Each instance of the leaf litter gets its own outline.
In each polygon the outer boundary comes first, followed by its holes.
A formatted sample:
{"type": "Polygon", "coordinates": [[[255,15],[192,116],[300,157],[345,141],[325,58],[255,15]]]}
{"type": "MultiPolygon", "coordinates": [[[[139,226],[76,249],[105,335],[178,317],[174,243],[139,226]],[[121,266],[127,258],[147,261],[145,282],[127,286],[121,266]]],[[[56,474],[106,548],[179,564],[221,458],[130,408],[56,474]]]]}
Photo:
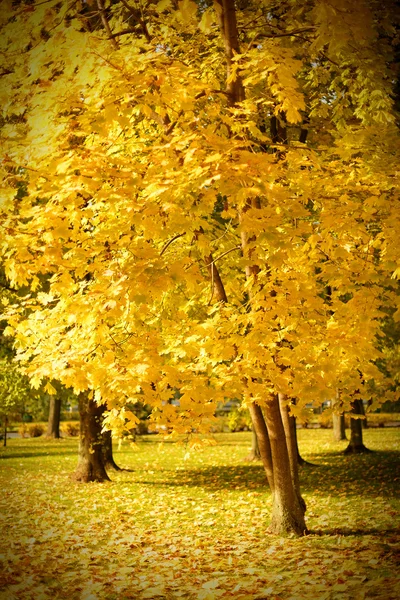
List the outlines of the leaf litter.
{"type": "Polygon", "coordinates": [[[208,600],[231,598],[242,600],[295,600],[299,599],[356,600],[376,599],[394,600],[400,597],[399,558],[399,435],[397,431],[366,431],[366,442],[375,452],[368,455],[351,457],[340,455],[341,445],[330,441],[331,431],[299,431],[302,454],[317,466],[302,468],[302,484],[308,508],[307,521],[311,533],[303,538],[282,538],[266,533],[272,503],[260,463],[244,463],[250,443],[250,434],[217,434],[218,445],[194,452],[185,458],[185,448],[173,443],[158,444],[150,437],[142,438],[136,451],[124,446],[115,453],[117,462],[134,470],[110,474],[113,480],[110,484],[74,484],[68,477],[75,467],[76,441],[12,440],[8,449],[2,451],[0,464],[1,504],[1,600],[40,600],[55,599],[88,600],[173,599],[208,600]]]}

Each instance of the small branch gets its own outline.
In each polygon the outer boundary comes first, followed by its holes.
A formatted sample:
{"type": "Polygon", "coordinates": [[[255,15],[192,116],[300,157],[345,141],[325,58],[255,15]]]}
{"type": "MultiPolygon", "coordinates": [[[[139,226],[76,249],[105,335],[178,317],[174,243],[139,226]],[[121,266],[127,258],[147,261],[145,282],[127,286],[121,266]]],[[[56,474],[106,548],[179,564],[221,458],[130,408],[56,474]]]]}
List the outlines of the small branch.
{"type": "Polygon", "coordinates": [[[211,295],[208,303],[208,307],[211,303],[214,295],[214,265],[215,264],[211,263],[211,295]]]}
{"type": "Polygon", "coordinates": [[[151,42],[152,40],[151,36],[149,32],[146,24],[143,18],[139,18],[138,11],[131,7],[126,0],[121,0],[121,2],[138,22],[142,30],[142,32],[148,42],[151,42]]]}
{"type": "Polygon", "coordinates": [[[206,265],[209,266],[215,264],[216,261],[222,258],[231,252],[235,250],[239,250],[241,249],[241,245],[238,245],[228,250],[216,258],[214,259],[209,263],[206,265]]]}
{"type": "Polygon", "coordinates": [[[184,236],[187,233],[185,232],[182,233],[175,236],[170,240],[169,240],[163,248],[160,254],[160,258],[171,244],[177,239],[184,236]]]}
{"type": "Polygon", "coordinates": [[[124,35],[131,33],[135,33],[137,29],[133,28],[128,28],[119,32],[114,33],[109,36],[110,39],[113,39],[118,37],[124,35]]]}
{"type": "Polygon", "coordinates": [[[112,43],[113,46],[115,50],[119,50],[119,46],[116,40],[112,37],[112,33],[106,16],[103,0],[97,0],[97,4],[99,9],[100,14],[103,25],[108,37],[112,43]]]}

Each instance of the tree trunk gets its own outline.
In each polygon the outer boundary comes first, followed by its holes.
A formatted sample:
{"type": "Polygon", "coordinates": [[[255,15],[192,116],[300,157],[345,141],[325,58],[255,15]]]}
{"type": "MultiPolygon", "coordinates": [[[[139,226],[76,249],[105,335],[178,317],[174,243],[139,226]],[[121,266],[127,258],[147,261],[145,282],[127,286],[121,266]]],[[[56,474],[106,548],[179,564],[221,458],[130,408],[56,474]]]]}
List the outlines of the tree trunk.
{"type": "Polygon", "coordinates": [[[77,468],[73,477],[76,481],[85,482],[101,482],[110,480],[106,472],[103,457],[102,447],[101,420],[104,408],[92,400],[88,398],[86,393],[80,393],[79,398],[80,430],[79,451],[78,463],[77,468]]]}
{"type": "Polygon", "coordinates": [[[298,493],[293,481],[290,461],[284,426],[282,420],[278,395],[272,395],[267,403],[264,413],[270,441],[272,458],[274,482],[273,505],[272,517],[269,532],[277,534],[288,534],[293,533],[299,535],[304,535],[307,531],[304,518],[304,506],[301,505],[298,493]]]}
{"type": "MultiPolygon", "coordinates": [[[[346,454],[354,454],[370,452],[370,450],[365,447],[363,443],[363,432],[362,419],[356,418],[358,419],[350,418],[350,428],[351,434],[349,443],[347,447],[344,452],[346,454]]],[[[363,415],[363,409],[362,400],[355,400],[352,404],[352,410],[353,414],[358,415],[363,415]]]]}
{"type": "Polygon", "coordinates": [[[4,435],[3,446],[6,447],[7,445],[7,429],[8,419],[7,415],[5,415],[4,420],[4,435]]]}
{"type": "Polygon", "coordinates": [[[346,435],[345,426],[345,419],[344,414],[339,415],[334,413],[332,416],[333,427],[333,431],[334,439],[339,442],[347,439],[346,435]]]}
{"type": "MultiPolygon", "coordinates": [[[[298,441],[297,430],[296,418],[293,416],[291,417],[292,423],[292,430],[295,443],[297,458],[297,462],[298,466],[303,466],[305,465],[316,466],[311,463],[305,460],[301,455],[299,449],[298,441]]],[[[292,397],[292,404],[296,404],[296,399],[292,397]]]]}
{"type": "Polygon", "coordinates": [[[60,426],[61,404],[61,399],[54,396],[50,396],[50,405],[48,423],[46,437],[60,439],[60,426]]]}
{"type": "Polygon", "coordinates": [[[283,394],[278,394],[281,415],[286,441],[290,465],[290,469],[293,485],[299,501],[300,505],[305,513],[306,507],[305,502],[301,495],[298,468],[298,456],[299,454],[297,444],[297,438],[295,430],[295,418],[290,415],[288,402],[286,398],[283,394]]]}
{"type": "Polygon", "coordinates": [[[261,460],[261,456],[259,446],[257,435],[253,426],[252,431],[252,446],[250,452],[246,458],[245,460],[249,462],[261,460]]]}
{"type": "Polygon", "coordinates": [[[272,493],[274,492],[274,485],[273,468],[271,448],[268,431],[261,407],[255,403],[251,403],[249,407],[250,414],[252,421],[253,429],[258,439],[259,450],[261,458],[266,475],[268,483],[272,493]]]}
{"type": "Polygon", "coordinates": [[[101,434],[102,440],[102,445],[103,459],[106,469],[112,469],[118,471],[122,470],[115,462],[114,460],[112,446],[112,431],[106,431],[101,434]]]}

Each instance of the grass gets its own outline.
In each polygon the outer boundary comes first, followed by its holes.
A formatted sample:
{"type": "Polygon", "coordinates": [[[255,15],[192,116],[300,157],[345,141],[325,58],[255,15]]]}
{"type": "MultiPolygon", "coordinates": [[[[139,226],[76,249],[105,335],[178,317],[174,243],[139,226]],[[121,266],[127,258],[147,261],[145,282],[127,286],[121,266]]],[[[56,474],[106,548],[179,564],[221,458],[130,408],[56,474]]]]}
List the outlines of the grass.
{"type": "Polygon", "coordinates": [[[212,600],[216,598],[291,600],[303,599],[352,600],[377,599],[394,600],[400,597],[400,579],[396,576],[399,559],[400,430],[365,430],[365,444],[375,452],[367,455],[345,456],[340,453],[346,444],[333,442],[331,430],[298,430],[302,455],[316,465],[301,468],[302,490],[308,507],[307,520],[311,534],[301,539],[272,536],[266,533],[271,509],[271,499],[260,464],[244,462],[251,442],[249,433],[216,434],[218,445],[187,454],[185,447],[171,443],[159,444],[153,435],[141,438],[135,450],[126,444],[114,454],[118,463],[133,470],[112,474],[112,484],[76,484],[68,479],[76,464],[77,440],[12,439],[0,453],[1,521],[0,545],[3,563],[0,578],[4,590],[0,594],[1,600],[82,600],[175,599],[212,600]]]}

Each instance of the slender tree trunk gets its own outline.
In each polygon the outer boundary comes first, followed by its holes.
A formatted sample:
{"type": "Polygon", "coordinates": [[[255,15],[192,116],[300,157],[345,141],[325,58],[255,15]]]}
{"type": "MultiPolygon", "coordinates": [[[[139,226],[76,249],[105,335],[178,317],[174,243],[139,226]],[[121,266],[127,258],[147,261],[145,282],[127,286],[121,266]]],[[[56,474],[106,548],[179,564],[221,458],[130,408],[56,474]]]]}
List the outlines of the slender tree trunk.
{"type": "MultiPolygon", "coordinates": [[[[292,426],[293,438],[294,436],[297,458],[297,462],[299,466],[309,465],[311,466],[315,466],[313,464],[307,461],[301,456],[298,443],[297,428],[297,424],[295,416],[291,416],[292,426]]],[[[292,397],[292,404],[296,405],[296,399],[292,397]]]]}
{"type": "Polygon", "coordinates": [[[5,415],[4,420],[4,435],[3,446],[6,447],[7,445],[7,429],[8,419],[7,415],[5,415]]]}
{"type": "Polygon", "coordinates": [[[274,480],[271,448],[267,426],[264,417],[261,407],[255,403],[251,403],[249,407],[253,428],[258,440],[258,442],[261,458],[266,475],[268,483],[272,493],[274,492],[274,480]]]}
{"type": "Polygon", "coordinates": [[[111,431],[106,431],[101,434],[102,438],[102,445],[103,459],[106,469],[112,469],[116,471],[122,470],[115,462],[113,455],[112,444],[112,435],[111,431]]]}
{"type": "Polygon", "coordinates": [[[50,406],[46,437],[60,439],[60,426],[61,404],[61,399],[54,396],[50,396],[50,406]]]}
{"type": "Polygon", "coordinates": [[[278,394],[282,422],[285,434],[287,448],[289,457],[290,469],[293,485],[299,500],[300,505],[305,513],[306,505],[304,500],[301,495],[298,467],[298,455],[299,455],[296,438],[297,439],[295,431],[295,418],[290,415],[288,402],[286,398],[283,394],[278,394]]]}
{"type": "Polygon", "coordinates": [[[261,456],[259,446],[257,435],[253,425],[252,430],[252,446],[250,451],[248,455],[245,460],[249,462],[261,460],[261,456]]]}
{"type": "Polygon", "coordinates": [[[73,477],[76,481],[85,482],[101,482],[110,480],[106,472],[104,463],[102,447],[101,420],[104,408],[92,400],[88,398],[86,393],[81,393],[79,397],[80,433],[78,463],[75,473],[73,477]]]}
{"type": "Polygon", "coordinates": [[[334,439],[339,442],[339,441],[346,440],[345,421],[344,413],[340,410],[342,406],[340,389],[336,389],[336,397],[334,401],[334,407],[339,413],[333,413],[332,417],[333,431],[334,439]]]}
{"type": "MultiPolygon", "coordinates": [[[[344,452],[346,454],[354,454],[370,452],[370,450],[365,447],[363,443],[363,432],[362,419],[356,418],[350,418],[350,432],[351,432],[349,444],[348,445],[344,452]]],[[[358,415],[362,415],[363,411],[362,400],[355,400],[352,404],[353,408],[352,410],[353,414],[358,415]]]]}
{"type": "Polygon", "coordinates": [[[345,419],[344,414],[339,415],[337,414],[333,414],[332,417],[333,427],[333,431],[334,439],[339,442],[347,439],[346,435],[345,426],[345,419]]]}
{"type": "Polygon", "coordinates": [[[296,443],[297,453],[297,461],[299,466],[302,466],[307,464],[311,464],[312,463],[308,463],[301,455],[299,449],[298,441],[297,430],[296,419],[294,419],[294,435],[296,443]]]}

